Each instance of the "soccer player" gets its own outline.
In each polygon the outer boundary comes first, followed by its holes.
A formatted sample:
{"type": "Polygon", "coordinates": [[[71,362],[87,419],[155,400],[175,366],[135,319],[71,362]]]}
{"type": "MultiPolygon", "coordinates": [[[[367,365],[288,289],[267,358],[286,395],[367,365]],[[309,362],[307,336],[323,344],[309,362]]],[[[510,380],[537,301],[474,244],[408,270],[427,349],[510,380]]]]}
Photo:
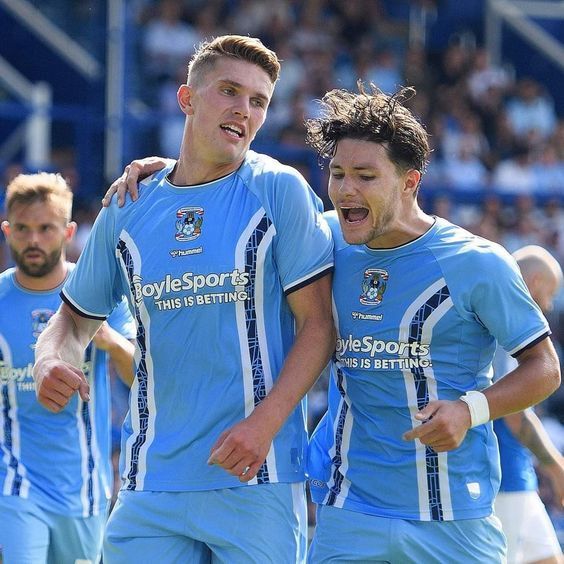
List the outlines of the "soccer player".
{"type": "MultiPolygon", "coordinates": [[[[564,460],[544,428],[541,421],[531,408],[494,421],[494,430],[498,438],[502,476],[499,493],[495,501],[495,513],[500,518],[507,541],[507,559],[509,563],[520,564],[532,563],[555,564],[563,562],[562,553],[553,525],[538,494],[538,482],[531,452],[549,478],[558,501],[564,504],[564,460]]],[[[513,253],[532,297],[543,311],[551,311],[554,298],[562,284],[563,277],[562,270],[557,260],[545,249],[536,245],[529,245],[519,249],[513,253]]],[[[494,382],[516,367],[516,360],[499,348],[494,359],[494,382]]]]}
{"type": "Polygon", "coordinates": [[[54,414],[38,404],[32,374],[33,354],[37,338],[61,303],[60,290],[73,265],[65,261],[65,248],[75,232],[76,224],[71,221],[72,193],[64,179],[58,174],[38,173],[18,176],[8,185],[5,203],[7,218],[1,225],[16,266],[0,273],[0,553],[7,563],[31,562],[36,563],[97,562],[101,552],[103,527],[106,519],[113,481],[110,459],[109,391],[108,356],[123,378],[130,381],[133,377],[133,344],[127,339],[135,336],[134,323],[124,301],[108,319],[113,328],[104,323],[81,360],[81,367],[90,385],[90,402],[75,397],[60,413],[54,414]]]}
{"type": "Polygon", "coordinates": [[[560,383],[559,365],[546,320],[530,295],[513,259],[501,246],[475,236],[439,217],[428,216],[417,204],[417,194],[429,155],[428,134],[403,103],[411,88],[388,97],[373,86],[368,90],[361,85],[358,94],[336,89],[323,96],[320,118],[307,121],[308,141],[329,161],[329,195],[336,210],[328,215],[335,242],[333,296],[338,338],[329,391],[329,409],[312,436],[308,465],[312,497],[318,505],[317,525],[309,555],[310,563],[349,562],[450,562],[479,563],[504,561],[505,544],[499,521],[491,513],[500,478],[497,445],[490,420],[523,409],[546,398],[560,383]],[[496,342],[517,359],[518,366],[498,382],[490,386],[496,342]]]}
{"type": "Polygon", "coordinates": [[[34,372],[41,402],[55,410],[62,408],[77,388],[83,398],[89,390],[77,368],[79,352],[122,294],[127,295],[138,322],[135,379],[130,396],[130,412],[123,426],[121,460],[123,486],[105,532],[104,563],[163,560],[170,562],[302,562],[305,558],[306,527],[304,486],[307,437],[301,400],[329,359],[335,343],[330,296],[333,245],[330,232],[321,215],[321,203],[298,172],[248,148],[264,121],[279,71],[278,57],[257,39],[239,36],[222,36],[201,44],[189,65],[187,82],[178,89],[178,104],[187,117],[179,160],[141,183],[138,202],[105,208],[97,219],[78,265],[62,292],[65,303],[38,342],[34,372]]]}

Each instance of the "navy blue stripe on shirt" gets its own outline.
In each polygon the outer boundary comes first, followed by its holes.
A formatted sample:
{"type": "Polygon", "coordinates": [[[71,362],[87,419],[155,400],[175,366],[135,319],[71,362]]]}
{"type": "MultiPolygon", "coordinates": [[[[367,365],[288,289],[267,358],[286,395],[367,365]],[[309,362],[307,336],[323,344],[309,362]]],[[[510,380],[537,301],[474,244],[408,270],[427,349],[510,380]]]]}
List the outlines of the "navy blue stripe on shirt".
{"type": "Polygon", "coordinates": [[[8,467],[13,469],[14,473],[14,478],[9,495],[19,496],[23,478],[18,471],[19,462],[13,453],[12,430],[12,420],[10,417],[10,412],[11,408],[8,390],[8,384],[4,384],[1,389],[3,404],[3,414],[4,424],[3,428],[4,438],[4,450],[7,451],[9,458],[8,463],[8,467]]]}
{"type": "MultiPolygon", "coordinates": [[[[83,402],[81,413],[81,417],[84,425],[86,437],[86,447],[88,462],[87,471],[88,469],[87,483],[88,511],[88,516],[94,516],[94,472],[95,464],[92,447],[92,421],[89,406],[90,406],[89,402],[83,402]]],[[[85,363],[89,363],[92,362],[92,350],[93,346],[91,342],[86,349],[84,359],[85,363]]]]}
{"type": "MultiPolygon", "coordinates": [[[[245,248],[245,271],[249,273],[248,297],[244,304],[247,335],[247,341],[252,371],[254,403],[255,407],[267,396],[263,362],[259,342],[256,308],[256,298],[255,294],[256,288],[257,262],[258,248],[265,235],[272,223],[265,213],[251,234],[245,248]]],[[[269,482],[269,474],[266,460],[261,466],[257,474],[257,480],[259,484],[269,482]]]]}
{"type": "MultiPolygon", "coordinates": [[[[439,471],[438,454],[428,446],[425,450],[427,485],[429,501],[429,509],[431,513],[432,520],[443,521],[444,519],[441,497],[439,478],[439,471]]],[[[444,301],[450,297],[450,292],[446,285],[441,288],[423,304],[415,314],[410,324],[409,331],[409,343],[415,342],[420,343],[424,325],[429,317],[444,301]]],[[[427,380],[423,368],[418,366],[411,369],[415,385],[417,401],[417,406],[420,411],[429,403],[428,386],[427,380]]]]}
{"type": "MultiPolygon", "coordinates": [[[[137,367],[135,376],[138,386],[137,404],[139,416],[139,433],[131,448],[131,465],[128,473],[126,477],[128,481],[126,489],[135,491],[137,483],[137,475],[139,471],[138,463],[140,451],[147,439],[147,432],[149,424],[148,383],[148,374],[146,360],[147,351],[146,340],[146,332],[138,305],[135,302],[134,314],[137,324],[137,331],[136,340],[140,353],[140,360],[137,367]]],[[[124,263],[132,295],[136,295],[133,281],[134,275],[134,268],[132,256],[125,242],[120,238],[117,248],[124,263]]]]}
{"type": "Polygon", "coordinates": [[[337,367],[337,387],[343,400],[339,415],[337,427],[335,435],[335,454],[331,461],[334,469],[332,475],[333,484],[330,489],[327,501],[327,505],[334,505],[337,498],[340,493],[344,476],[340,470],[342,463],[342,446],[345,422],[348,411],[348,405],[345,400],[345,391],[343,383],[343,373],[341,369],[337,367]]]}

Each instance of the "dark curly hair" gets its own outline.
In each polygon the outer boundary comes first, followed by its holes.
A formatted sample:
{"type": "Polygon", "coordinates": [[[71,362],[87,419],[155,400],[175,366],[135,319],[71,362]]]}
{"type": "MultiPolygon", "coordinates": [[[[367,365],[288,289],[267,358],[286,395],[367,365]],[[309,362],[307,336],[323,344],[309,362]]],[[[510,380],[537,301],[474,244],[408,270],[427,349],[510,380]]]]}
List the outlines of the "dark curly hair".
{"type": "Polygon", "coordinates": [[[370,92],[365,89],[363,82],[358,81],[358,93],[337,89],[327,92],[320,102],[321,108],[320,117],[306,121],[307,141],[319,154],[323,158],[333,158],[338,143],[343,137],[369,141],[382,144],[386,150],[391,161],[401,170],[415,169],[424,174],[428,162],[430,151],[427,132],[424,127],[403,104],[416,94],[413,87],[404,87],[392,95],[387,95],[370,82],[370,92]]]}

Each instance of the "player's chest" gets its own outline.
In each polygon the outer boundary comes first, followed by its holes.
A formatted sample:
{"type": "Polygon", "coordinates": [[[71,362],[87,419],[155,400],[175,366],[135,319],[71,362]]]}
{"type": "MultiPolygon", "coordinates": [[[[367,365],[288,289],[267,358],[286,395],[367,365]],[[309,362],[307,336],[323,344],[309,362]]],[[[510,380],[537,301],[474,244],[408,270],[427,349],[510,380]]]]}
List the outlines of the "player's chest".
{"type": "Polygon", "coordinates": [[[338,316],[340,330],[344,334],[354,334],[358,332],[378,334],[397,334],[399,327],[412,326],[423,323],[450,297],[447,284],[438,268],[433,264],[402,259],[382,260],[376,258],[352,254],[341,256],[337,252],[333,286],[333,296],[338,316]]]}
{"type": "Polygon", "coordinates": [[[246,254],[253,254],[270,239],[273,228],[272,223],[256,200],[251,198],[241,199],[239,207],[228,201],[210,200],[195,198],[181,198],[168,202],[156,214],[154,210],[150,210],[142,216],[129,221],[124,225],[125,236],[121,237],[121,245],[127,247],[139,261],[143,263],[144,270],[184,272],[186,267],[206,269],[211,264],[233,265],[242,260],[246,254]]]}

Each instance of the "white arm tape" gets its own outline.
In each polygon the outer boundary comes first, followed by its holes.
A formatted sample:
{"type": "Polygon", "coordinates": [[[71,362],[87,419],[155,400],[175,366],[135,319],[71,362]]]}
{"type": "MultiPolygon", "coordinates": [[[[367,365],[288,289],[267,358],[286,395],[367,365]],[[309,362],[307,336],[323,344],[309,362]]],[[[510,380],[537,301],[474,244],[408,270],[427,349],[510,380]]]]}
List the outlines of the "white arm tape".
{"type": "Polygon", "coordinates": [[[486,397],[482,392],[476,391],[469,391],[459,398],[462,401],[466,403],[469,409],[471,418],[471,428],[487,423],[490,419],[489,405],[486,397]]]}

